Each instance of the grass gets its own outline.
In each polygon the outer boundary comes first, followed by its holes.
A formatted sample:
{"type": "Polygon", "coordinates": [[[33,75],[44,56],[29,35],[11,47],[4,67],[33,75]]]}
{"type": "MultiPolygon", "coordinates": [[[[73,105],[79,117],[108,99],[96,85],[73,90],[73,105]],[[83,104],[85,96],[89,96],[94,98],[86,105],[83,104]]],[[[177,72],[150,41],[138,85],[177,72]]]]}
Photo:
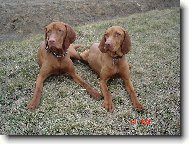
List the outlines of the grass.
{"type": "MultiPolygon", "coordinates": [[[[108,113],[101,105],[103,100],[97,101],[91,98],[86,91],[78,85],[67,75],[52,76],[45,81],[40,107],[34,111],[30,111],[26,109],[26,105],[32,98],[36,77],[39,71],[36,59],[36,55],[39,44],[44,38],[44,35],[37,35],[27,39],[20,41],[0,42],[0,63],[1,67],[0,74],[0,111],[1,115],[0,128],[0,133],[7,135],[181,135],[180,107],[181,103],[180,96],[180,8],[174,8],[160,11],[156,10],[141,14],[136,14],[126,17],[91,24],[78,27],[75,27],[78,37],[75,43],[80,43],[86,45],[78,51],[82,51],[88,47],[94,42],[98,42],[107,28],[113,25],[119,25],[127,29],[132,39],[133,50],[127,56],[128,60],[133,66],[131,73],[134,86],[139,96],[140,101],[143,103],[146,109],[143,113],[139,113],[134,110],[132,106],[128,95],[123,86],[121,79],[114,79],[109,82],[109,89],[112,93],[115,109],[113,113],[108,113]],[[151,124],[141,124],[142,119],[147,120],[151,120],[151,124]],[[130,120],[136,120],[138,124],[131,124],[130,120]]],[[[100,91],[98,76],[86,65],[76,60],[74,64],[78,72],[87,82],[100,91]]]]}

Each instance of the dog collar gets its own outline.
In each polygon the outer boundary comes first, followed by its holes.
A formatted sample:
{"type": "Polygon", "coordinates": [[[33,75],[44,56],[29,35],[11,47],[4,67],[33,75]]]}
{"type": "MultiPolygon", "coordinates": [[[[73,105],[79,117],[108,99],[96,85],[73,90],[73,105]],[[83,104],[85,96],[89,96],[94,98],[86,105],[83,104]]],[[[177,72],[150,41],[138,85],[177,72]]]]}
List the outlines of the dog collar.
{"type": "Polygon", "coordinates": [[[67,52],[66,50],[63,54],[60,55],[53,51],[47,46],[44,48],[48,51],[46,52],[49,52],[57,58],[61,58],[66,56],[67,52]]]}
{"type": "Polygon", "coordinates": [[[119,59],[120,59],[124,56],[122,55],[123,56],[118,56],[112,57],[113,66],[114,65],[117,63],[118,63],[119,59]]]}

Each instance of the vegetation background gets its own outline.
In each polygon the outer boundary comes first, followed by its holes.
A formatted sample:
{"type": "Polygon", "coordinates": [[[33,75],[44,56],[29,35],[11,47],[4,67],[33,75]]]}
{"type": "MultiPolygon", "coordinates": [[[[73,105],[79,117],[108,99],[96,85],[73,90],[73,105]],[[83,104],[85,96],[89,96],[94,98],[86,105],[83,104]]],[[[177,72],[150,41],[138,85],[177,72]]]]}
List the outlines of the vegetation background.
{"type": "MultiPolygon", "coordinates": [[[[154,1],[157,3],[161,2],[161,6],[151,7],[152,1],[122,1],[103,1],[104,7],[98,6],[99,1],[95,1],[96,5],[89,0],[83,1],[59,1],[59,3],[51,1],[48,3],[41,0],[39,1],[27,1],[24,3],[19,2],[22,9],[17,10],[18,1],[7,1],[1,3],[2,16],[1,27],[0,48],[0,85],[0,109],[1,113],[0,130],[0,134],[11,135],[181,135],[181,121],[180,116],[181,112],[180,81],[180,9],[177,1],[154,1]],[[102,101],[97,101],[93,99],[78,85],[67,75],[62,75],[49,77],[46,81],[43,90],[43,97],[39,108],[33,112],[26,109],[26,105],[32,97],[35,82],[39,69],[36,59],[36,55],[39,44],[44,38],[43,27],[51,21],[57,19],[67,22],[73,26],[77,34],[77,39],[74,43],[80,43],[85,46],[78,51],[82,51],[90,46],[93,42],[99,42],[105,30],[112,25],[119,25],[127,29],[132,39],[133,50],[127,56],[128,60],[133,66],[131,73],[134,86],[139,96],[140,101],[143,103],[146,109],[143,113],[139,113],[134,110],[132,106],[128,95],[123,86],[121,79],[114,79],[109,82],[109,90],[112,92],[115,109],[113,113],[109,113],[102,108],[102,101]],[[141,124],[142,119],[147,120],[151,120],[151,124],[141,124]],[[132,120],[137,120],[136,125],[131,123],[132,120]],[[103,9],[106,5],[109,10],[103,9]],[[34,22],[30,24],[27,19],[34,22]],[[64,10],[58,9],[62,6],[64,10]],[[138,6],[138,11],[136,9],[134,6],[138,6]],[[145,9],[148,5],[150,9],[145,9]],[[60,17],[63,12],[64,17],[60,17]],[[40,14],[40,8],[43,13],[40,14]],[[121,6],[126,3],[125,7],[121,6]],[[85,16],[81,15],[86,12],[85,16]],[[57,15],[53,15],[58,11],[57,15]],[[73,8],[67,13],[70,8],[73,8]]],[[[73,61],[78,72],[87,82],[100,91],[98,76],[86,65],[78,61],[73,61]]]]}

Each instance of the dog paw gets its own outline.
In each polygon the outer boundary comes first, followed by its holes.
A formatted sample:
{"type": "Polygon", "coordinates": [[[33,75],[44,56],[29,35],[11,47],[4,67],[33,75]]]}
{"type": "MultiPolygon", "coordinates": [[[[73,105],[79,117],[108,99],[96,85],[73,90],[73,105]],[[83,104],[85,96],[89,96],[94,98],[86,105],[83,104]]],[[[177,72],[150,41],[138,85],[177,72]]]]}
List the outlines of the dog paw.
{"type": "Polygon", "coordinates": [[[108,112],[113,112],[114,108],[113,103],[109,101],[108,103],[108,101],[104,101],[102,105],[108,112]]]}
{"type": "Polygon", "coordinates": [[[27,108],[33,110],[37,108],[39,104],[40,103],[38,103],[31,101],[27,106],[27,108]]]}
{"type": "Polygon", "coordinates": [[[144,110],[144,106],[139,102],[137,102],[133,104],[135,109],[136,109],[136,111],[140,112],[144,110]]]}

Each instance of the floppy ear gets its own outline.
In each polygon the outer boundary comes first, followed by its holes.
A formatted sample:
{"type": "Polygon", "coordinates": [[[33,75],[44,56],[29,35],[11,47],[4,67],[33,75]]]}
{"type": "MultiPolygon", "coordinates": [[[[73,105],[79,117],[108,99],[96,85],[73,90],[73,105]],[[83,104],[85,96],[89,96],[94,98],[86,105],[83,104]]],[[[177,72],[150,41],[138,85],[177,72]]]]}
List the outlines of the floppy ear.
{"type": "Polygon", "coordinates": [[[103,48],[105,47],[105,43],[106,39],[104,35],[98,47],[102,53],[105,53],[107,51],[103,48]]]}
{"type": "Polygon", "coordinates": [[[130,36],[129,36],[127,31],[124,30],[124,39],[122,43],[121,50],[123,54],[127,54],[131,49],[131,43],[130,36]]]}
{"type": "Polygon", "coordinates": [[[65,24],[66,30],[66,37],[64,39],[63,46],[64,50],[67,50],[69,48],[70,44],[74,42],[76,38],[76,34],[72,27],[67,24],[65,24]]]}

